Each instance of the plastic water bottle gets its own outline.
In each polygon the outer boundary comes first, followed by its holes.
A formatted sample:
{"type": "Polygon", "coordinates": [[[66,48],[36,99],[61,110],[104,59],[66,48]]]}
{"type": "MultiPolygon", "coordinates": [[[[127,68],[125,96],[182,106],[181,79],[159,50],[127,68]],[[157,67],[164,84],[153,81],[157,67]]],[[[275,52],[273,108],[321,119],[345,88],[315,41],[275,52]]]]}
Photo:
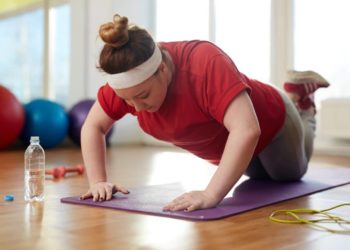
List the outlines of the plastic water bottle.
{"type": "Polygon", "coordinates": [[[39,136],[32,136],[30,139],[30,144],[26,150],[24,158],[25,158],[25,162],[24,185],[24,199],[27,201],[43,201],[44,199],[45,170],[45,153],[39,142],[39,136]]]}

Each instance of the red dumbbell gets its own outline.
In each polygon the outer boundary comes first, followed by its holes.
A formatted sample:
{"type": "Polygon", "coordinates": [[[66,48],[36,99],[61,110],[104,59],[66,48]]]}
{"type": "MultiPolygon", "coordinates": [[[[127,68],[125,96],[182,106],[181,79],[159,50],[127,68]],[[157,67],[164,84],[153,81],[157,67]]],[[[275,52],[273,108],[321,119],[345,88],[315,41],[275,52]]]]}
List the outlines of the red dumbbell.
{"type": "Polygon", "coordinates": [[[56,168],[50,169],[45,171],[45,174],[54,176],[52,177],[54,178],[60,178],[65,176],[65,174],[71,172],[75,172],[79,174],[83,174],[84,172],[84,166],[81,164],[79,164],[74,167],[69,168],[64,166],[54,167],[56,168]]]}

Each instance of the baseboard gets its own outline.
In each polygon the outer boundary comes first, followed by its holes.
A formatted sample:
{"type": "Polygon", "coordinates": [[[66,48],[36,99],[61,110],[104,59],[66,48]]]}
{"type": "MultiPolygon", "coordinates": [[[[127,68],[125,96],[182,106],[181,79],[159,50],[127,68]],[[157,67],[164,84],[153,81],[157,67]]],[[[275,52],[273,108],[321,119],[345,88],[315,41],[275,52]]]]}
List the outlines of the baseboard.
{"type": "Polygon", "coordinates": [[[315,140],[314,147],[314,152],[318,154],[332,155],[345,156],[350,156],[350,139],[337,139],[329,137],[322,136],[318,136],[315,140]]]}

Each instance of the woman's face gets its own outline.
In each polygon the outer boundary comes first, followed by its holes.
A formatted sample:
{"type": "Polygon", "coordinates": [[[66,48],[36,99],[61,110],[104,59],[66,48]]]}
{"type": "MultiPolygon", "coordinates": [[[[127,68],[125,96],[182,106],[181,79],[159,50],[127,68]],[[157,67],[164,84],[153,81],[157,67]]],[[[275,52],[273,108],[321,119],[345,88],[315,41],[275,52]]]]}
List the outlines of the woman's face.
{"type": "Polygon", "coordinates": [[[121,98],[129,105],[135,108],[136,111],[141,112],[139,111],[155,112],[159,110],[165,99],[167,92],[167,90],[171,80],[171,73],[168,68],[163,61],[158,68],[158,72],[143,82],[135,86],[129,88],[121,89],[115,89],[116,94],[121,98]]]}

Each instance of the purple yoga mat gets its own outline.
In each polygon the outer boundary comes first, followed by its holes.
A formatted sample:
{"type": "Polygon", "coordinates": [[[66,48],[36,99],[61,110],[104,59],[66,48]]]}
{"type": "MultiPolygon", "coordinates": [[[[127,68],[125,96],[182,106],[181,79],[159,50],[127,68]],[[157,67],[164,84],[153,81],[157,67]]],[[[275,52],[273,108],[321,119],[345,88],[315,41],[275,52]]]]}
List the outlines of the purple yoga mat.
{"type": "Polygon", "coordinates": [[[293,182],[277,182],[266,180],[247,180],[241,183],[235,188],[231,197],[226,198],[215,208],[199,210],[191,212],[163,212],[162,207],[171,200],[184,193],[184,187],[179,183],[166,184],[142,187],[131,189],[129,195],[116,194],[112,200],[101,202],[93,202],[92,199],[80,200],[79,196],[62,198],[60,202],[123,210],[175,218],[191,220],[208,220],[219,219],[286,200],[318,192],[346,184],[350,182],[350,168],[330,167],[325,168],[311,167],[308,172],[301,181],[293,182]]]}

